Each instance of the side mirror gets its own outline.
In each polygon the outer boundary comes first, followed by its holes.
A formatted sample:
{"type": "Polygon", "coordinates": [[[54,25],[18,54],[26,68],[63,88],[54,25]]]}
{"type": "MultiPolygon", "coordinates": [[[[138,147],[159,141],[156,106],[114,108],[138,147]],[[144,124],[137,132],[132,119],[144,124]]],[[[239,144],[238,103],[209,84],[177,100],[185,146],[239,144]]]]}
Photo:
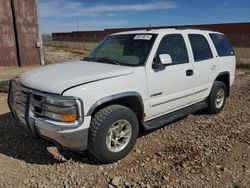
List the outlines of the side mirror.
{"type": "Polygon", "coordinates": [[[167,65],[172,63],[172,59],[170,55],[168,54],[160,54],[159,57],[160,61],[163,65],[167,65]]]}
{"type": "Polygon", "coordinates": [[[157,55],[155,58],[154,62],[152,66],[154,68],[163,68],[172,63],[172,59],[170,55],[168,54],[159,54],[161,55],[157,55]]]}

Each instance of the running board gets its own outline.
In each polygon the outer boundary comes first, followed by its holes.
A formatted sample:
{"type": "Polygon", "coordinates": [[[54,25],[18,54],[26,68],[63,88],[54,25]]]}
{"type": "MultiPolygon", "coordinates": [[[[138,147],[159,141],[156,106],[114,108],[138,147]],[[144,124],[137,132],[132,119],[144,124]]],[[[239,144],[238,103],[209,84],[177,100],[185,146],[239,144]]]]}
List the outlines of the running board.
{"type": "Polygon", "coordinates": [[[160,128],[164,126],[174,122],[183,118],[189,114],[194,113],[207,107],[209,105],[204,101],[203,101],[190,106],[184,108],[176,111],[159,117],[148,121],[143,123],[144,128],[148,131],[160,128]]]}

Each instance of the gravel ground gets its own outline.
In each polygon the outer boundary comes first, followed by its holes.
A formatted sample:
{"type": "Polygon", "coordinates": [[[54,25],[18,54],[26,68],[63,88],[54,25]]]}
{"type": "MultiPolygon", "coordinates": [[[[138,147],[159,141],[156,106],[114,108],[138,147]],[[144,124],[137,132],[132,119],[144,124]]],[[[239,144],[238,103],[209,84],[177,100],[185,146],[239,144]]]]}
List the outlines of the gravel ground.
{"type": "Polygon", "coordinates": [[[91,155],[86,152],[69,152],[58,149],[46,141],[32,138],[27,131],[21,128],[12,118],[6,105],[7,94],[0,94],[0,187],[118,187],[234,187],[249,187],[250,181],[250,70],[244,69],[238,69],[236,79],[226,105],[224,111],[217,115],[210,116],[201,112],[187,117],[153,132],[142,134],[138,140],[134,150],[124,159],[116,163],[105,165],[98,163],[91,155]]]}

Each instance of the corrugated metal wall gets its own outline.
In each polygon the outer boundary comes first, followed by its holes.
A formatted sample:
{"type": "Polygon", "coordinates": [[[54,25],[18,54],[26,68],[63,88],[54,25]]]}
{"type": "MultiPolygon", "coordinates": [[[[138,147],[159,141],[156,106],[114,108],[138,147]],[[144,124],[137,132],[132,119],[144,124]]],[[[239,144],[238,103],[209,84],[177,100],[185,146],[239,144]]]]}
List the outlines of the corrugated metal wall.
{"type": "Polygon", "coordinates": [[[40,57],[39,53],[39,49],[35,46],[39,40],[38,31],[38,25],[36,9],[36,4],[35,0],[13,0],[16,24],[16,28],[18,43],[20,58],[20,64],[22,65],[26,65],[39,64],[40,62],[39,57],[40,57]]]}
{"type": "MultiPolygon", "coordinates": [[[[152,29],[169,28],[188,28],[205,29],[218,31],[223,33],[227,35],[233,45],[233,46],[242,47],[250,47],[250,22],[246,23],[231,23],[219,24],[189,25],[167,26],[151,27],[152,29]]],[[[127,31],[132,30],[136,30],[147,29],[147,27],[140,27],[136,28],[124,28],[106,29],[102,31],[81,31],[77,32],[61,33],[54,33],[52,34],[53,40],[58,41],[72,41],[93,42],[97,42],[101,40],[108,35],[113,33],[127,31]]]]}
{"type": "Polygon", "coordinates": [[[36,0],[0,0],[0,66],[14,66],[12,65],[20,66],[29,65],[40,64],[40,59],[39,50],[36,46],[39,39],[38,22],[37,18],[36,5],[36,0]]]}
{"type": "Polygon", "coordinates": [[[13,17],[11,4],[11,0],[0,0],[0,66],[11,66],[18,65],[16,47],[16,43],[14,30],[13,17]]]}

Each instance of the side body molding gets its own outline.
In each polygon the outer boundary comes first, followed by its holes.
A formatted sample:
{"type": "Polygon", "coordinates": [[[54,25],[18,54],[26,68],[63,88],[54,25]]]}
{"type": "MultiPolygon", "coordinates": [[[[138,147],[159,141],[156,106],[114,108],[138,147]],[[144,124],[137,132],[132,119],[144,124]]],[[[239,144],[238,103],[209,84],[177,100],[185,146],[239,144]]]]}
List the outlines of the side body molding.
{"type": "Polygon", "coordinates": [[[101,105],[105,103],[110,102],[115,100],[124,98],[129,97],[136,97],[140,102],[140,104],[142,108],[142,112],[144,113],[144,108],[143,101],[139,93],[131,91],[132,92],[126,92],[120,93],[105,97],[97,101],[90,109],[87,114],[87,116],[89,116],[101,105]]]}

